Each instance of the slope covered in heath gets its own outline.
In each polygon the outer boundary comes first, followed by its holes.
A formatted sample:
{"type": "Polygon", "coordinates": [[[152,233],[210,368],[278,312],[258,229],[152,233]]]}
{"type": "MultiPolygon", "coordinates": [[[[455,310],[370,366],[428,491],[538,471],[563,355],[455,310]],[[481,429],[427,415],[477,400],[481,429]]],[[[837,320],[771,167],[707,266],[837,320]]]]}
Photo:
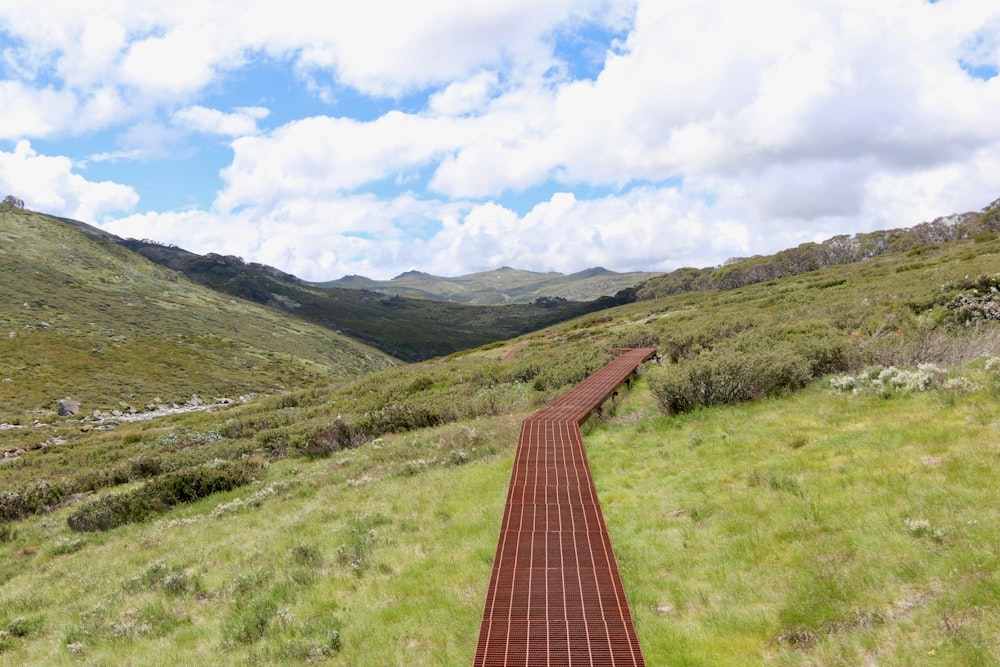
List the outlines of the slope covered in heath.
{"type": "Polygon", "coordinates": [[[119,403],[141,406],[157,399],[168,402],[187,399],[195,392],[207,398],[292,389],[330,378],[348,378],[393,364],[385,355],[346,337],[192,283],[175,272],[159,267],[111,241],[107,236],[87,231],[54,218],[7,206],[0,206],[0,403],[6,420],[13,415],[54,407],[57,400],[69,396],[81,402],[85,410],[119,408],[119,403]]]}
{"type": "Polygon", "coordinates": [[[0,430],[2,450],[22,450],[0,468],[0,666],[97,664],[432,665],[472,664],[521,420],[597,369],[620,347],[658,347],[663,358],[642,368],[640,379],[583,426],[585,446],[644,655],[649,665],[1000,665],[1000,575],[996,430],[1000,393],[1000,237],[987,231],[728,289],[700,289],[598,311],[525,336],[423,363],[387,368],[346,383],[322,383],[238,405],[98,431],[77,417],[46,416],[46,427],[0,430]]]}

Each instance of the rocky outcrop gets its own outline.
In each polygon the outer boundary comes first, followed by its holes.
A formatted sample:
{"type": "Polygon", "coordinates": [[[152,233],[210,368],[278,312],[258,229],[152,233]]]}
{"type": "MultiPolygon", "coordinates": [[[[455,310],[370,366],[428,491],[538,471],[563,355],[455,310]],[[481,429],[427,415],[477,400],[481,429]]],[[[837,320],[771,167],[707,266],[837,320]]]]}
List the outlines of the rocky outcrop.
{"type": "Polygon", "coordinates": [[[80,403],[68,397],[58,401],[58,416],[70,416],[78,414],[80,411],[80,403]]]}

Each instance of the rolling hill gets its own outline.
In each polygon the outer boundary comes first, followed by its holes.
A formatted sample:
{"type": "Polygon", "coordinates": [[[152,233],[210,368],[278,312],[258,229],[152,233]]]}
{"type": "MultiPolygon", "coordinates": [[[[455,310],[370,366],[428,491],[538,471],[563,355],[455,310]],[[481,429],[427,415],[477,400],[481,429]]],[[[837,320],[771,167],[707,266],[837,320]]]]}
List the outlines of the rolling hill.
{"type": "Polygon", "coordinates": [[[481,305],[441,301],[368,291],[314,286],[266,265],[244,262],[241,258],[214,254],[198,255],[179,248],[133,239],[115,239],[117,243],[165,267],[183,274],[191,280],[224,293],[274,308],[295,317],[352,337],[403,361],[421,361],[502,340],[543,328],[579,315],[620,304],[635,298],[634,288],[586,302],[572,302],[557,298],[539,297],[531,303],[512,303],[501,305],[481,305]]]}
{"type": "Polygon", "coordinates": [[[478,304],[529,303],[541,298],[558,298],[574,301],[591,301],[604,296],[612,296],[623,290],[632,288],[659,274],[638,272],[617,273],[598,266],[568,275],[555,272],[542,273],[502,267],[496,270],[455,277],[441,277],[418,271],[408,271],[387,281],[379,281],[356,275],[346,276],[337,280],[312,284],[324,288],[358,289],[451,302],[478,304]]]}
{"type": "MultiPolygon", "coordinates": [[[[955,229],[954,238],[921,243],[903,229],[883,252],[781,276],[767,274],[809,253],[734,261],[704,272],[720,285],[699,281],[672,292],[589,314],[507,341],[420,363],[383,368],[346,383],[320,383],[211,412],[174,416],[96,433],[75,417],[46,417],[46,427],[0,430],[0,445],[24,451],[0,467],[0,523],[0,665],[149,664],[322,664],[434,666],[471,663],[500,526],[520,420],[600,366],[620,347],[653,346],[664,356],[583,427],[588,456],[643,651],[649,665],[998,665],[1000,652],[1000,530],[995,466],[1000,388],[1000,236],[992,229],[996,206],[954,224],[943,221],[915,233],[955,229]],[[217,475],[229,465],[258,470],[257,481],[176,505],[158,506],[108,531],[76,532],[69,519],[95,507],[109,513],[188,474],[217,475]]],[[[66,304],[80,289],[56,279],[46,297],[66,304]]]]}
{"type": "Polygon", "coordinates": [[[183,401],[198,393],[207,399],[257,392],[270,393],[298,388],[321,381],[349,378],[395,364],[387,355],[342,335],[243,300],[237,300],[194,283],[131,252],[97,230],[9,206],[0,206],[0,381],[0,403],[5,418],[39,409],[53,409],[57,400],[71,395],[87,410],[139,406],[152,402],[183,401]]]}

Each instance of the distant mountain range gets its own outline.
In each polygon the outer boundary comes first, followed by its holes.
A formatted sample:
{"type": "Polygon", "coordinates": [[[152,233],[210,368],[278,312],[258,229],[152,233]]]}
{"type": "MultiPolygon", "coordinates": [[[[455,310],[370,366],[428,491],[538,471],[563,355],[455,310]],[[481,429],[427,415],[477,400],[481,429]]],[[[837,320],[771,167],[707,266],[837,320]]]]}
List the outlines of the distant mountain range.
{"type": "Polygon", "coordinates": [[[456,277],[442,277],[418,271],[408,271],[388,280],[374,280],[363,276],[349,275],[337,280],[310,284],[316,287],[375,291],[388,294],[461,303],[480,304],[529,303],[541,298],[559,298],[571,301],[589,301],[604,296],[611,296],[624,289],[632,288],[659,274],[643,272],[619,273],[600,267],[591,268],[568,275],[556,272],[533,272],[505,266],[492,271],[475,273],[456,277]]]}

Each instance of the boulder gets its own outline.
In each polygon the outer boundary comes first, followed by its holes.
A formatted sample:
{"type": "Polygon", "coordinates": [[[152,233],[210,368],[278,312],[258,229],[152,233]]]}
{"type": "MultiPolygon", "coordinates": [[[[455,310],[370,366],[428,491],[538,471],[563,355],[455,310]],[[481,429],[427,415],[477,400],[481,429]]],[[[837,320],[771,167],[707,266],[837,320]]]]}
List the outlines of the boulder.
{"type": "Polygon", "coordinates": [[[58,401],[58,416],[70,416],[78,414],[80,410],[80,404],[79,402],[67,397],[58,401]]]}

